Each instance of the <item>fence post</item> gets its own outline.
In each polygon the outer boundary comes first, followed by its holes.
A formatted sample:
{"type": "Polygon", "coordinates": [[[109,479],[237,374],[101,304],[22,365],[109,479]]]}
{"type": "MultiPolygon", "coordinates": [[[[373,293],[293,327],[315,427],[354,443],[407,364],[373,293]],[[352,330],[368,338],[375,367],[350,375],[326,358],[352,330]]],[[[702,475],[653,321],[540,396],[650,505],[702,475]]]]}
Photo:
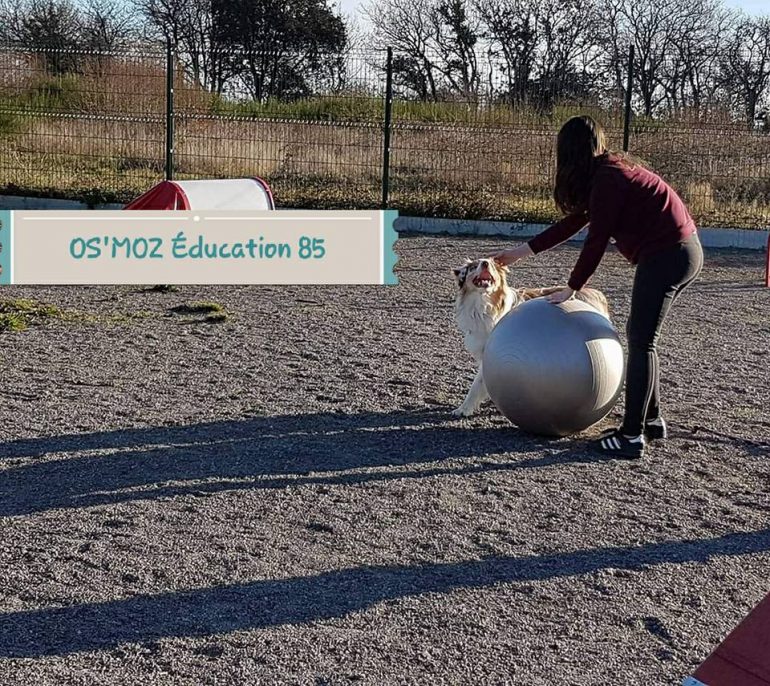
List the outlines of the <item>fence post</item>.
{"type": "Polygon", "coordinates": [[[630,122],[632,114],[631,107],[631,103],[633,88],[634,50],[634,46],[632,43],[629,47],[627,73],[627,80],[625,97],[624,116],[623,139],[623,151],[628,152],[629,148],[630,126],[630,122]]]}
{"type": "Polygon", "coordinates": [[[387,209],[389,202],[390,149],[391,139],[391,126],[393,91],[392,85],[393,69],[393,51],[391,47],[387,47],[386,75],[386,85],[384,105],[383,154],[382,181],[382,209],[387,209]]]}
{"type": "Polygon", "coordinates": [[[165,172],[166,180],[173,180],[174,172],[174,50],[170,39],[168,39],[166,49],[166,138],[165,145],[166,149],[165,164],[165,172]]]}

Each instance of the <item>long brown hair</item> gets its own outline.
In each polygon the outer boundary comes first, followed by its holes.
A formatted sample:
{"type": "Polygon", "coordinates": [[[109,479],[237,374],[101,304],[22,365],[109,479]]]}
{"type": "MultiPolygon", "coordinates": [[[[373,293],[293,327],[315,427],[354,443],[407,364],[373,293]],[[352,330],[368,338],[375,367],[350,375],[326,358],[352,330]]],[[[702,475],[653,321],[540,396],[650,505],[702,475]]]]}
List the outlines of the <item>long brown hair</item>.
{"type": "Polygon", "coordinates": [[[554,199],[558,208],[566,214],[587,211],[596,158],[607,153],[605,135],[601,126],[589,115],[571,117],[560,129],[557,139],[557,157],[554,199]]]}

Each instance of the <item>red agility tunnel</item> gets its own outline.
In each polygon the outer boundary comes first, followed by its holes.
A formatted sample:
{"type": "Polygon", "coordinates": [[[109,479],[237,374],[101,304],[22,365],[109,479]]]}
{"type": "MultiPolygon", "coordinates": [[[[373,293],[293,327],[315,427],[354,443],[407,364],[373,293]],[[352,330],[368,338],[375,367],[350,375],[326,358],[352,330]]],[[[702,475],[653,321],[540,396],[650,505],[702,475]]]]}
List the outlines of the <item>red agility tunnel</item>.
{"type": "Polygon", "coordinates": [[[713,652],[696,671],[694,675],[685,680],[683,686],[770,686],[770,594],[768,594],[713,652]]]}
{"type": "Polygon", "coordinates": [[[266,210],[275,210],[275,205],[272,193],[267,183],[258,177],[251,178],[205,180],[163,181],[123,208],[127,210],[205,210],[220,209],[241,210],[245,209],[266,210]]]}
{"type": "Polygon", "coordinates": [[[766,261],[765,286],[770,287],[770,233],[768,237],[766,261]]]}

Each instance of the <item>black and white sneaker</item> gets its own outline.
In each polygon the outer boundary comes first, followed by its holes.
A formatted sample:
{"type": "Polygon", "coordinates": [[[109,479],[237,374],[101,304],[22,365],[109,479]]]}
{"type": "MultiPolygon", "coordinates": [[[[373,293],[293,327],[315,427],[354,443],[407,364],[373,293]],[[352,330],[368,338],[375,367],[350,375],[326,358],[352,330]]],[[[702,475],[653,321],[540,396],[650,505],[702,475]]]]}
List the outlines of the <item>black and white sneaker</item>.
{"type": "Polygon", "coordinates": [[[657,418],[646,422],[645,421],[644,430],[644,435],[646,440],[663,440],[668,437],[666,421],[662,418],[657,418]]]}
{"type": "Polygon", "coordinates": [[[641,435],[636,437],[630,438],[626,436],[618,429],[613,429],[603,433],[599,439],[594,442],[596,449],[608,455],[620,458],[629,459],[639,459],[643,457],[645,444],[644,436],[641,435]]]}

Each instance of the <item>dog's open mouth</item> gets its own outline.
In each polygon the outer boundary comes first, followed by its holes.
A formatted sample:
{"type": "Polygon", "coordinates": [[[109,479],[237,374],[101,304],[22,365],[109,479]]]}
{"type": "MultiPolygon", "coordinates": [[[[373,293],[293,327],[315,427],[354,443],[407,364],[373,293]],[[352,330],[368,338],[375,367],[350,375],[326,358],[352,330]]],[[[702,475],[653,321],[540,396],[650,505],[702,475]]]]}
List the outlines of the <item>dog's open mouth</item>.
{"type": "Polygon", "coordinates": [[[495,286],[495,280],[490,270],[484,265],[483,265],[473,279],[473,284],[478,288],[486,289],[495,286]]]}

